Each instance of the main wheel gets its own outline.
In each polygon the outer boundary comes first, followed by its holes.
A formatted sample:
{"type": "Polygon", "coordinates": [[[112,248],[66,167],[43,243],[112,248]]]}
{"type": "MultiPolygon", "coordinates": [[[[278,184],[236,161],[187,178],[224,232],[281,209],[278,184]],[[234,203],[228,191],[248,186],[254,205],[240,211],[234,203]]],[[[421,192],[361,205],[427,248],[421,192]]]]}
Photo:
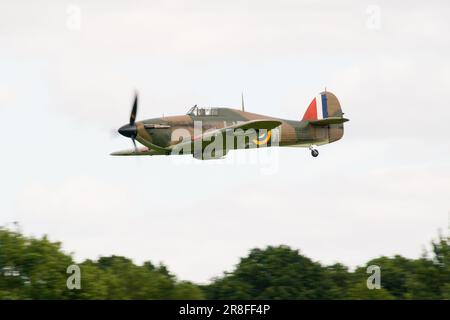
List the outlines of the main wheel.
{"type": "Polygon", "coordinates": [[[313,149],[312,151],[311,149],[311,154],[313,157],[317,157],[319,155],[319,151],[317,149],[313,149]]]}

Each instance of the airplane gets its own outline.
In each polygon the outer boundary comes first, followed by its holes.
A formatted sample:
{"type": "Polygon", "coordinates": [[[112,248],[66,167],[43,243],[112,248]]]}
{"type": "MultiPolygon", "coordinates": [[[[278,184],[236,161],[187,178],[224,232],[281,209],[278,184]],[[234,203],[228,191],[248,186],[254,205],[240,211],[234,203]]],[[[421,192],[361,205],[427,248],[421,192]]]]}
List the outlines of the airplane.
{"type": "Polygon", "coordinates": [[[309,149],[313,157],[320,155],[316,147],[340,140],[343,136],[345,122],[349,121],[344,115],[337,97],[332,93],[325,90],[313,98],[301,120],[289,120],[248,112],[244,108],[244,100],[242,95],[242,110],[222,107],[212,108],[201,108],[195,105],[185,115],[167,116],[139,121],[135,121],[138,107],[138,95],[136,91],[129,122],[117,130],[124,137],[131,138],[135,148],[111,153],[115,156],[143,156],[188,154],[199,160],[218,159],[222,158],[231,150],[270,147],[276,146],[285,147],[304,147],[309,149]],[[136,140],[144,146],[137,147],[136,140]]]}

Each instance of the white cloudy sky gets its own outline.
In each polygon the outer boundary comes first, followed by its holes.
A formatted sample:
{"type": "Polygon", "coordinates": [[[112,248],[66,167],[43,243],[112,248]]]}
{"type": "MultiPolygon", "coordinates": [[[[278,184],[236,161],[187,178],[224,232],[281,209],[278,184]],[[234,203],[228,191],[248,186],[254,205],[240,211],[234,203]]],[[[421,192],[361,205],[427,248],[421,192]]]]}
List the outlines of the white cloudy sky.
{"type": "Polygon", "coordinates": [[[252,248],[285,243],[326,264],[340,261],[354,267],[375,256],[399,254],[417,258],[440,228],[446,231],[450,206],[450,111],[449,100],[450,74],[450,5],[448,1],[302,1],[5,1],[0,2],[0,114],[2,121],[1,140],[0,226],[17,220],[28,235],[47,235],[64,243],[64,249],[74,253],[78,260],[112,254],[129,256],[139,263],[145,260],[162,261],[181,279],[204,282],[236,264],[252,248]],[[110,133],[128,120],[134,87],[140,91],[139,119],[183,113],[193,104],[240,106],[240,93],[244,89],[248,111],[299,120],[313,96],[325,87],[338,96],[348,119],[344,140],[320,148],[321,155],[314,160],[307,150],[294,148],[230,153],[226,160],[205,162],[158,157],[137,159],[110,157],[109,152],[131,147],[131,141],[110,133]],[[80,11],[79,29],[76,14],[80,11]]]}

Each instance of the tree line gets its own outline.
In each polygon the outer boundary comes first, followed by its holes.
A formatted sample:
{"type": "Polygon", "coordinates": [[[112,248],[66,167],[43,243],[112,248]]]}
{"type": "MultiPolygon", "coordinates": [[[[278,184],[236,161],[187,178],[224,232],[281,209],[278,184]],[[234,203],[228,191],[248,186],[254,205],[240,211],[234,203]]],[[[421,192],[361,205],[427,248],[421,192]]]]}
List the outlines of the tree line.
{"type": "Polygon", "coordinates": [[[232,271],[215,278],[208,285],[198,285],[194,283],[177,279],[164,264],[154,264],[149,261],[137,266],[131,259],[120,256],[101,257],[97,260],[86,260],[78,264],[81,272],[81,290],[69,290],[67,286],[67,267],[76,263],[71,255],[62,251],[60,242],[51,242],[46,236],[41,238],[27,237],[17,231],[0,227],[0,299],[450,299],[450,253],[449,238],[439,235],[437,240],[431,242],[431,250],[425,251],[419,259],[411,259],[400,256],[388,257],[383,256],[369,261],[364,265],[351,270],[343,264],[323,265],[303,255],[299,251],[283,245],[252,249],[247,256],[242,258],[232,271]],[[379,266],[381,271],[381,288],[369,290],[367,284],[368,275],[367,267],[372,265],[379,266]]]}

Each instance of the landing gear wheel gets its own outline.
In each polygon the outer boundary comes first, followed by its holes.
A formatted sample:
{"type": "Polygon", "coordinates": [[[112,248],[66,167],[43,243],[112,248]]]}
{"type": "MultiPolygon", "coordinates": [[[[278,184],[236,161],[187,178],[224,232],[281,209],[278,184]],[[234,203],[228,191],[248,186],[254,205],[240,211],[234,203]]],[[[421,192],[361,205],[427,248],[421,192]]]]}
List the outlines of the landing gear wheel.
{"type": "Polygon", "coordinates": [[[317,157],[319,155],[319,151],[317,149],[313,149],[311,150],[311,154],[313,157],[317,157]]]}

